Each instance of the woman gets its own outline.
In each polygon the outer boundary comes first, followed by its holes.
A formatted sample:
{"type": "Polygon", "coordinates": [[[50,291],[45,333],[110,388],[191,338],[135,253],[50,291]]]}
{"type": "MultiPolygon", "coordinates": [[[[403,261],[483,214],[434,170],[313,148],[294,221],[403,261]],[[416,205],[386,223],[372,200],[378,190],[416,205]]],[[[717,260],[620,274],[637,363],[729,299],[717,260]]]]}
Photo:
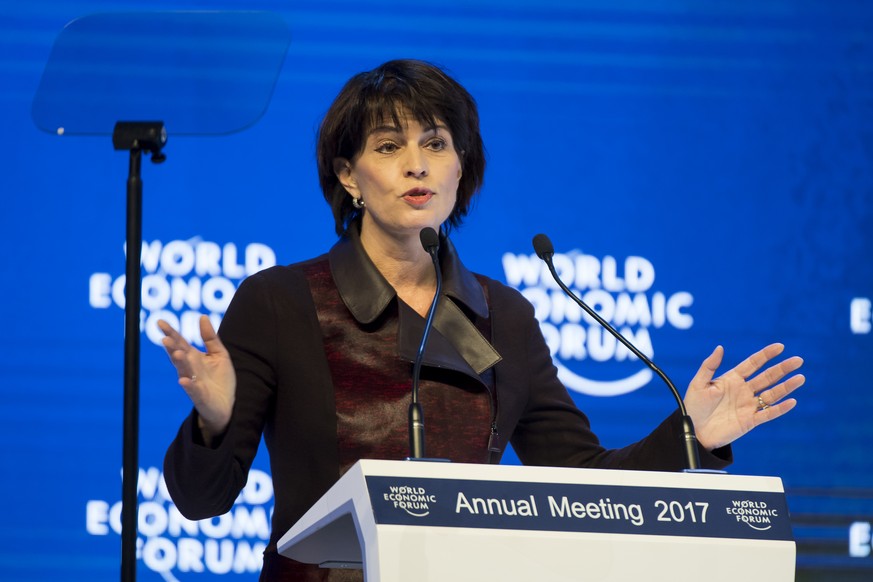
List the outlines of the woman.
{"type": "MultiPolygon", "coordinates": [[[[674,470],[684,467],[679,416],[671,415],[645,439],[622,449],[604,450],[559,381],[530,304],[513,289],[465,269],[446,234],[460,224],[482,183],[485,162],[475,102],[465,89],[438,68],[420,61],[393,61],[351,79],[331,106],[320,128],[317,151],[321,187],[333,211],[339,242],[326,254],[303,263],[270,269],[248,278],[238,290],[221,324],[221,340],[205,317],[200,320],[206,354],[194,349],[163,321],[164,345],[195,407],[166,454],[165,476],[175,504],[191,520],[218,515],[229,510],[243,485],[262,433],[269,448],[275,495],[272,537],[265,556],[262,580],[336,579],[361,573],[330,573],[277,556],[275,541],[359,458],[402,459],[408,455],[407,413],[412,363],[436,285],[432,264],[418,237],[425,226],[440,230],[443,284],[440,306],[422,370],[421,396],[428,423],[428,455],[460,462],[497,463],[508,438],[524,464],[674,470]]],[[[729,443],[759,424],[786,414],[796,402],[785,397],[805,381],[800,374],[782,380],[801,366],[800,357],[788,358],[754,375],[783,349],[775,343],[754,354],[731,371],[712,380],[724,352],[719,347],[703,362],[684,398],[697,429],[703,466],[719,469],[730,462],[729,443]]]]}

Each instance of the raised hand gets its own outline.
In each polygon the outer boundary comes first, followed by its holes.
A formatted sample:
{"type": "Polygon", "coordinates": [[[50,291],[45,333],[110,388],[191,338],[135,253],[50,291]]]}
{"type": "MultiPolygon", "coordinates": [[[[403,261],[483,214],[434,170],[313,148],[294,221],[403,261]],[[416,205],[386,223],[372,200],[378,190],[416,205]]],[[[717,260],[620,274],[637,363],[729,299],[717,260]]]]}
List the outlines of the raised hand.
{"type": "Polygon", "coordinates": [[[759,425],[784,415],[797,405],[794,398],[785,398],[805,382],[804,376],[800,374],[785,378],[802,366],[803,360],[796,356],[788,358],[758,373],[764,365],[783,352],[783,344],[774,343],[753,354],[732,369],[717,378],[712,379],[723,358],[724,350],[720,345],[705,359],[689,386],[684,399],[688,412],[694,423],[699,443],[710,450],[730,443],[759,425]]]}
{"type": "Polygon", "coordinates": [[[207,349],[205,353],[193,347],[174,329],[164,320],[159,320],[158,325],[165,335],[162,341],[163,345],[178,373],[179,383],[191,399],[199,415],[199,425],[207,444],[214,437],[224,432],[230,421],[235,396],[236,376],[231,359],[226,349],[218,337],[208,317],[204,315],[199,320],[201,336],[207,349]]]}

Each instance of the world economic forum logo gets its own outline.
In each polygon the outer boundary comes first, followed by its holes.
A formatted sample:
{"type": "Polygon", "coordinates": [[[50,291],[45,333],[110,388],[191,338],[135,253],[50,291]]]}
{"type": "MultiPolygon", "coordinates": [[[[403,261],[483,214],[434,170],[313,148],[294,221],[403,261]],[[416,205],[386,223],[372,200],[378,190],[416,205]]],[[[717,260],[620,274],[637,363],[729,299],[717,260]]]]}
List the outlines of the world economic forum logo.
{"type": "Polygon", "coordinates": [[[726,507],[726,514],[735,518],[737,522],[746,524],[749,527],[758,531],[767,531],[773,527],[773,522],[780,519],[780,514],[778,509],[771,507],[764,501],[745,499],[747,500],[733,500],[730,506],[726,507]]]}
{"type": "Polygon", "coordinates": [[[397,485],[391,485],[383,495],[384,501],[392,505],[395,509],[399,509],[404,511],[411,516],[419,518],[429,516],[432,506],[437,502],[435,494],[428,493],[424,487],[417,486],[397,485]]]}
{"type": "MultiPolygon", "coordinates": [[[[567,296],[554,281],[546,265],[534,254],[505,253],[502,261],[506,282],[521,292],[532,304],[557,368],[559,378],[568,388],[581,393],[598,396],[613,396],[628,393],[643,387],[652,379],[653,373],[567,296]],[[586,360],[598,363],[617,362],[621,371],[616,377],[600,378],[591,376],[597,373],[590,364],[579,365],[586,360]]],[[[647,357],[654,358],[654,347],[651,330],[669,326],[683,331],[692,327],[693,318],[689,311],[693,303],[693,295],[686,291],[666,291],[655,288],[655,265],[642,256],[628,256],[622,259],[611,256],[597,257],[576,251],[564,254],[555,254],[553,259],[556,270],[563,281],[588,305],[604,319],[609,322],[647,357]]]]}
{"type": "MultiPolygon", "coordinates": [[[[262,569],[263,557],[270,535],[270,521],[273,510],[273,484],[269,473],[255,469],[250,470],[247,482],[230,511],[222,515],[196,521],[185,518],[171,500],[163,474],[158,467],[140,467],[137,481],[137,525],[136,556],[148,570],[155,572],[166,582],[179,582],[201,578],[201,574],[231,575],[233,579],[250,579],[262,569]]],[[[85,509],[85,525],[87,533],[93,536],[121,535],[121,501],[96,498],[87,501],[85,509]]]]}
{"type": "MultiPolygon", "coordinates": [[[[159,240],[143,241],[140,260],[142,268],[140,328],[151,342],[160,346],[163,335],[157,324],[158,320],[166,320],[191,344],[202,346],[199,329],[199,320],[202,314],[209,315],[213,326],[217,328],[239,284],[244,278],[276,264],[276,255],[273,249],[261,243],[249,243],[242,247],[230,242],[222,244],[197,237],[186,240],[174,240],[167,242],[159,240]]],[[[90,276],[88,284],[90,306],[96,309],[107,309],[114,306],[125,309],[125,275],[97,272],[90,276]]]]}

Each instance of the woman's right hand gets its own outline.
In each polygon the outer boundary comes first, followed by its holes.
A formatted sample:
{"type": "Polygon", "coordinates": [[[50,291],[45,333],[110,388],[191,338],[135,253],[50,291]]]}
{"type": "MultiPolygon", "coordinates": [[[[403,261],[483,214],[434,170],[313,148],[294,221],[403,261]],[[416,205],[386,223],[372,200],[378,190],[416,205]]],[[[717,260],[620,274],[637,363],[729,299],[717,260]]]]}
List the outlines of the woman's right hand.
{"type": "Polygon", "coordinates": [[[199,427],[207,444],[211,443],[212,439],[225,431],[230,421],[235,398],[236,374],[229,354],[217,335],[208,317],[203,314],[199,322],[201,335],[206,349],[205,353],[193,347],[174,329],[164,320],[158,320],[158,326],[165,335],[162,343],[178,373],[179,383],[191,399],[199,415],[199,427]]]}

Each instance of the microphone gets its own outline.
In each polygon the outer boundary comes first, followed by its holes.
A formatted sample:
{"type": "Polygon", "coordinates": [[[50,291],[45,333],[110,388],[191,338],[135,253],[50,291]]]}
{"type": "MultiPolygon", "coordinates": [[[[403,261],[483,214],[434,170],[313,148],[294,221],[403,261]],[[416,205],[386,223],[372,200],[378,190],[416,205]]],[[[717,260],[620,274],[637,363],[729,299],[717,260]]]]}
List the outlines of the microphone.
{"type": "Polygon", "coordinates": [[[431,330],[436,309],[441,290],[442,279],[438,256],[439,244],[439,236],[433,228],[426,227],[420,231],[420,240],[423,248],[430,256],[434,266],[436,277],[436,291],[427,315],[421,341],[414,363],[413,372],[412,395],[408,414],[410,455],[409,459],[423,459],[425,455],[425,440],[423,412],[419,400],[419,383],[421,367],[426,344],[431,330]]]}
{"type": "Polygon", "coordinates": [[[599,324],[626,347],[665,382],[675,398],[682,417],[686,463],[689,470],[696,470],[700,468],[699,454],[697,448],[697,440],[692,420],[688,414],[683,400],[675,386],[663,371],[605,320],[571,291],[559,277],[553,264],[554,248],[549,238],[544,234],[537,234],[533,239],[533,247],[538,257],[546,263],[552,276],[565,293],[599,324]]]}

